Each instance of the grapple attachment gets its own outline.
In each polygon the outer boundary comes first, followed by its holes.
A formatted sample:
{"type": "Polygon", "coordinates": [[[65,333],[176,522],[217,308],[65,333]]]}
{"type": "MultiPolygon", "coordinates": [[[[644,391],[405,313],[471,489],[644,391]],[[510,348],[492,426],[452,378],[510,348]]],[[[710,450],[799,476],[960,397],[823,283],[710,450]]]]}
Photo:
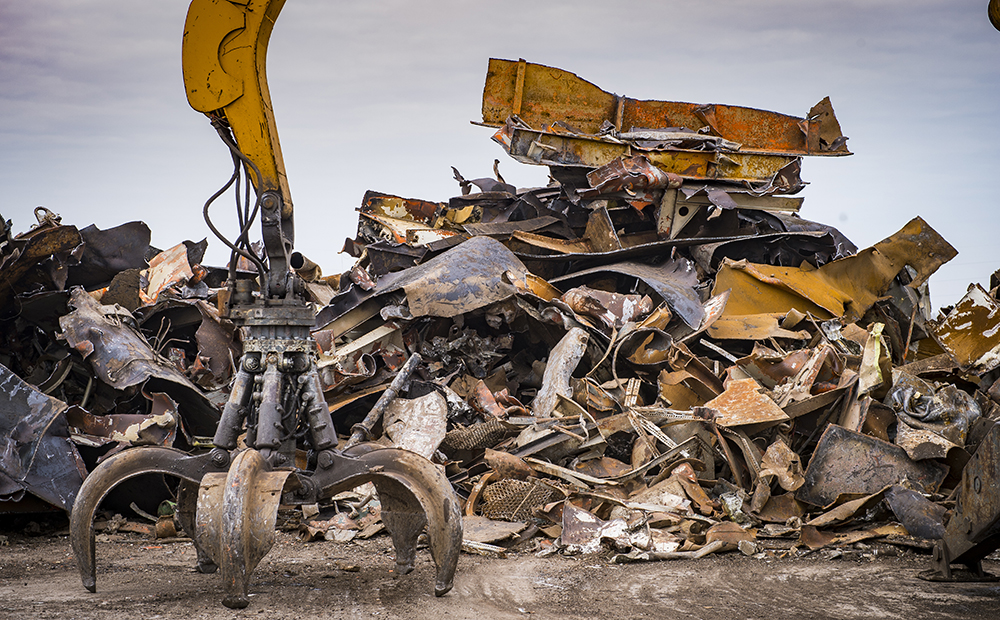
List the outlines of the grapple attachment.
{"type": "Polygon", "coordinates": [[[452,588],[462,537],[461,512],[456,498],[442,470],[422,457],[402,449],[382,448],[352,457],[331,451],[323,460],[328,466],[311,473],[286,469],[274,470],[258,451],[250,448],[236,454],[229,469],[219,465],[218,453],[192,456],[174,449],[148,446],[124,451],[101,464],[85,481],[72,511],[70,528],[71,542],[85,588],[96,592],[96,574],[93,517],[103,498],[121,482],[141,474],[158,473],[180,478],[177,513],[183,528],[191,534],[198,552],[198,571],[211,573],[220,567],[225,591],[222,603],[229,608],[242,608],[248,605],[247,590],[252,571],[272,547],[279,503],[310,503],[368,482],[374,483],[382,503],[382,518],[395,546],[397,573],[406,574],[414,568],[417,538],[426,529],[436,569],[435,594],[440,597],[452,588]]]}
{"type": "MultiPolygon", "coordinates": [[[[451,589],[462,539],[461,511],[450,484],[440,468],[416,453],[362,443],[338,452],[332,418],[323,398],[314,358],[315,345],[307,330],[312,318],[300,304],[281,304],[254,315],[242,359],[210,453],[193,456],[175,449],[151,446],[134,448],[115,455],[97,467],[82,485],[71,515],[71,541],[86,589],[96,590],[93,517],[103,498],[122,481],[142,474],[157,473],[179,478],[177,516],[197,547],[199,572],[212,572],[221,567],[225,593],[223,604],[234,609],[248,606],[247,587],[253,570],[273,545],[277,512],[280,504],[310,504],[372,481],[382,502],[382,519],[393,540],[399,574],[413,570],[418,535],[426,528],[437,569],[435,594],[441,596],[451,589]],[[294,468],[296,449],[310,449],[315,465],[307,470],[294,468]],[[237,450],[237,439],[245,425],[247,449],[237,450]]],[[[393,382],[393,395],[405,382],[402,376],[393,382]]],[[[411,371],[420,360],[416,353],[406,367],[411,371]]]]}

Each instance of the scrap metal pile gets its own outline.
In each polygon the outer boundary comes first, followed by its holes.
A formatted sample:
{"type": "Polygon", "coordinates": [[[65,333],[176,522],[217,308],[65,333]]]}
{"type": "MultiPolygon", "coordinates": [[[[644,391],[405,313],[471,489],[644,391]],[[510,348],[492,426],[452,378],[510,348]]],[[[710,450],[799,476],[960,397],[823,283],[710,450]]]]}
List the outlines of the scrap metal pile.
{"type": "MultiPolygon", "coordinates": [[[[844,545],[874,538],[921,548],[944,536],[966,465],[982,444],[992,451],[1000,396],[1000,311],[996,276],[989,291],[977,285],[947,313],[932,318],[927,279],[957,252],[919,216],[873,247],[859,250],[835,228],[798,217],[801,157],[850,155],[828,98],[802,118],[741,107],[637,100],[610,94],[565,71],[530,63],[491,59],[483,101],[483,124],[497,128],[494,138],[517,162],[549,166],[551,182],[542,188],[516,189],[501,177],[468,180],[454,169],[461,194],[442,203],[367,192],[359,210],[358,235],[344,246],[358,260],[349,272],[327,278],[308,260],[296,266],[317,308],[315,330],[323,390],[339,433],[417,452],[441,464],[465,505],[465,538],[470,549],[506,548],[533,538],[541,549],[574,553],[612,549],[619,561],[693,557],[736,546],[747,554],[844,545]]],[[[240,351],[240,335],[225,318],[224,270],[201,266],[206,243],[184,242],[162,253],[149,247],[149,230],[138,221],[107,231],[65,225],[42,211],[38,227],[15,237],[8,221],[0,248],[0,374],[0,511],[35,509],[34,497],[68,511],[87,471],[108,455],[135,445],[160,444],[197,452],[208,448],[240,351]]],[[[344,540],[377,530],[377,502],[360,490],[349,512],[342,500],[307,511],[302,536],[344,540]]]]}

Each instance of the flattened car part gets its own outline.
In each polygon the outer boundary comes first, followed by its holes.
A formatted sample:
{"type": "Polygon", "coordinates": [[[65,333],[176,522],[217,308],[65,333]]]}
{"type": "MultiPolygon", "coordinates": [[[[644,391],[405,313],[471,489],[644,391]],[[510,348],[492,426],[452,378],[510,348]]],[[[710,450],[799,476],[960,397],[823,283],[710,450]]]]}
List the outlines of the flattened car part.
{"type": "Polygon", "coordinates": [[[475,237],[458,246],[414,268],[386,275],[379,280],[376,292],[380,295],[402,288],[406,293],[410,311],[414,317],[428,315],[448,318],[507,299],[515,294],[513,286],[504,281],[503,274],[509,270],[522,276],[527,270],[518,258],[501,243],[489,237],[475,237]]]}

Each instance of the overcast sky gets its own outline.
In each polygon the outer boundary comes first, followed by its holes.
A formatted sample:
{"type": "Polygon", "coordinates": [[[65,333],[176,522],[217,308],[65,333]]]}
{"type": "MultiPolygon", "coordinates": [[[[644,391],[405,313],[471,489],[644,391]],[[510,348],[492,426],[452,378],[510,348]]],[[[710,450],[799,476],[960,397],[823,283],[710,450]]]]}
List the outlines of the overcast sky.
{"type": "MultiPolygon", "coordinates": [[[[988,22],[985,0],[741,1],[534,1],[482,2],[439,0],[433,2],[288,0],[271,36],[268,78],[296,214],[296,248],[334,273],[351,264],[335,255],[356,230],[356,208],[367,189],[440,202],[460,192],[449,167],[454,165],[468,178],[489,176],[496,157],[506,180],[522,187],[544,184],[547,169],[516,163],[490,140],[491,130],[469,124],[480,119],[481,96],[489,57],[524,59],[569,70],[609,91],[636,98],[744,105],[800,116],[829,94],[854,156],[803,160],[803,217],[837,226],[861,248],[887,237],[919,214],[961,252],[930,280],[935,307],[958,301],[970,282],[989,283],[989,275],[1000,266],[1000,212],[994,187],[1000,174],[1000,37],[988,22]]],[[[106,228],[138,218],[148,223],[159,248],[210,236],[209,263],[222,264],[229,257],[201,220],[201,205],[230,175],[230,157],[205,118],[188,107],[181,78],[180,51],[187,1],[0,0],[0,212],[18,232],[28,229],[38,204],[61,214],[65,223],[106,228]]],[[[227,203],[215,218],[232,230],[235,220],[227,203]]]]}

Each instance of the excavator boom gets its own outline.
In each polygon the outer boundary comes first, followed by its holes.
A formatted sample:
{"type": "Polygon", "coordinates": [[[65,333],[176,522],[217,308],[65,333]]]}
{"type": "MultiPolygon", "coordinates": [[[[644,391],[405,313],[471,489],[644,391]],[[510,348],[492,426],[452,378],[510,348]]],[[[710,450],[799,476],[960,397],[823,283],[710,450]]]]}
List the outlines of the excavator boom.
{"type": "Polygon", "coordinates": [[[258,167],[261,179],[252,179],[258,192],[278,191],[282,199],[282,219],[292,219],[292,204],[266,79],[266,53],[272,28],[286,0],[194,0],[190,5],[186,20],[182,46],[182,67],[185,87],[189,104],[196,110],[214,118],[223,117],[230,126],[243,154],[258,167]]]}

